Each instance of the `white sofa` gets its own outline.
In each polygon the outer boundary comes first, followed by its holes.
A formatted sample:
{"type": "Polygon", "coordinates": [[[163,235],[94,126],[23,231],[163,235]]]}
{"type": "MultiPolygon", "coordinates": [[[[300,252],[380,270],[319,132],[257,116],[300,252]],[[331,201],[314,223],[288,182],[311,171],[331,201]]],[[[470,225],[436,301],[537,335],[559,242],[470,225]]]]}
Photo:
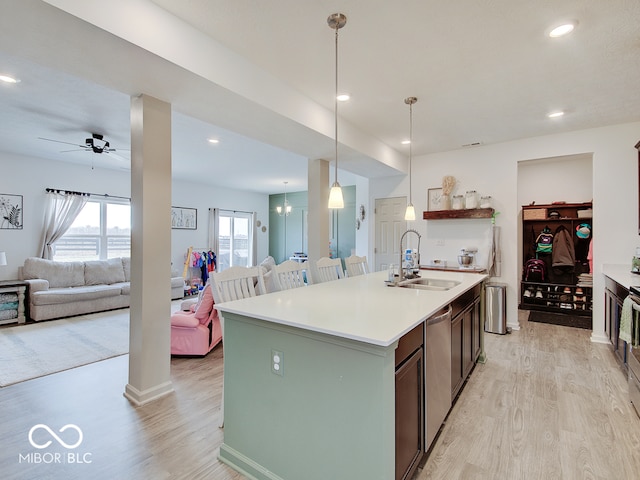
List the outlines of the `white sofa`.
{"type": "MultiPolygon", "coordinates": [[[[29,319],[37,321],[65,317],[108,310],[129,307],[130,303],[130,258],[126,257],[104,260],[79,262],[57,262],[33,257],[26,259],[21,271],[21,277],[27,283],[28,309],[29,319]]],[[[184,279],[174,274],[171,279],[171,299],[178,299],[184,297],[184,279]]]]}

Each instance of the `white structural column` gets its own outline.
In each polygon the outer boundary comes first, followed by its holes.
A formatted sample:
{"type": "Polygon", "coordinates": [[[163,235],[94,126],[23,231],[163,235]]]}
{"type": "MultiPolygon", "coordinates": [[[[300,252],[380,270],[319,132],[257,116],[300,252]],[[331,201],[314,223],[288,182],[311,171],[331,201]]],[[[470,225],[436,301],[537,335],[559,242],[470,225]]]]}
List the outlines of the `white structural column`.
{"type": "Polygon", "coordinates": [[[321,159],[316,159],[308,161],[308,256],[309,260],[314,261],[329,254],[329,217],[328,201],[330,185],[329,184],[329,162],[321,159]]]}
{"type": "Polygon", "coordinates": [[[171,259],[171,105],[147,95],[132,97],[131,106],[131,178],[132,210],[131,287],[129,377],[124,394],[134,405],[142,405],[173,391],[170,379],[170,314],[171,290],[170,279],[171,259]]]}

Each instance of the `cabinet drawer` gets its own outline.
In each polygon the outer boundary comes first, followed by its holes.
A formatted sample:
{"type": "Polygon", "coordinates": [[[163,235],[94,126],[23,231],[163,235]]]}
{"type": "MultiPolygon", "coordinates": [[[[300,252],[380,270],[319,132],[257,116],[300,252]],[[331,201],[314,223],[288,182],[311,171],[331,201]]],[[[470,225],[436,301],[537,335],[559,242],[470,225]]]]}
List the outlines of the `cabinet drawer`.
{"type": "Polygon", "coordinates": [[[605,285],[606,289],[610,291],[610,292],[620,300],[624,300],[628,296],[629,292],[626,288],[616,282],[608,277],[605,276],[605,285]]]}
{"type": "Polygon", "coordinates": [[[404,361],[423,344],[423,323],[422,323],[400,338],[395,354],[395,366],[397,367],[404,361]]]}

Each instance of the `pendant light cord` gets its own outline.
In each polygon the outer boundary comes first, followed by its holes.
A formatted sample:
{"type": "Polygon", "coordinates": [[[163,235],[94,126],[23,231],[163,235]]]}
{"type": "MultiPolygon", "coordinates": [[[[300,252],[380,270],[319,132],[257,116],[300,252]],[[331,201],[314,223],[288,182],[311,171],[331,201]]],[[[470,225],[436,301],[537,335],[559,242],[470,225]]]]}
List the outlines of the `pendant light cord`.
{"type": "Polygon", "coordinates": [[[410,111],[410,132],[409,155],[410,162],[409,167],[409,184],[410,190],[409,203],[412,204],[412,129],[413,131],[412,123],[413,125],[412,116],[412,109],[413,103],[409,103],[410,111]]]}
{"type": "Polygon", "coordinates": [[[334,109],[334,121],[335,155],[335,182],[338,182],[338,138],[338,72],[338,33],[339,27],[336,23],[335,34],[335,86],[334,109]]]}

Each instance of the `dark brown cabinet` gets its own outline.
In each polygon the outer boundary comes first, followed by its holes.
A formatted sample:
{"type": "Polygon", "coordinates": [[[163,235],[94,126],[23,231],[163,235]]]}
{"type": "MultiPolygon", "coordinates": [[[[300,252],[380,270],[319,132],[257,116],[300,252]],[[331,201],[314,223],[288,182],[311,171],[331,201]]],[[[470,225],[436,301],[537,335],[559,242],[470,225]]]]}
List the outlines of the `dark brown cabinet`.
{"type": "Polygon", "coordinates": [[[396,370],[395,379],[395,419],[396,439],[395,443],[396,455],[396,480],[412,478],[424,453],[424,355],[423,350],[424,326],[422,323],[400,339],[395,355],[396,370]]]}
{"type": "Polygon", "coordinates": [[[463,315],[459,314],[452,319],[451,338],[452,345],[451,362],[451,393],[452,399],[456,397],[463,383],[463,374],[462,370],[463,358],[463,315]]]}
{"type": "Polygon", "coordinates": [[[451,341],[452,345],[451,364],[451,388],[452,400],[457,397],[466,379],[474,367],[480,353],[481,320],[480,315],[480,296],[481,288],[479,284],[477,287],[467,292],[453,302],[452,307],[452,331],[451,341]]]}
{"type": "Polygon", "coordinates": [[[609,278],[605,276],[605,330],[613,347],[614,352],[618,361],[625,371],[627,368],[627,342],[619,339],[619,331],[622,308],[623,303],[629,292],[626,288],[609,278]]]}

